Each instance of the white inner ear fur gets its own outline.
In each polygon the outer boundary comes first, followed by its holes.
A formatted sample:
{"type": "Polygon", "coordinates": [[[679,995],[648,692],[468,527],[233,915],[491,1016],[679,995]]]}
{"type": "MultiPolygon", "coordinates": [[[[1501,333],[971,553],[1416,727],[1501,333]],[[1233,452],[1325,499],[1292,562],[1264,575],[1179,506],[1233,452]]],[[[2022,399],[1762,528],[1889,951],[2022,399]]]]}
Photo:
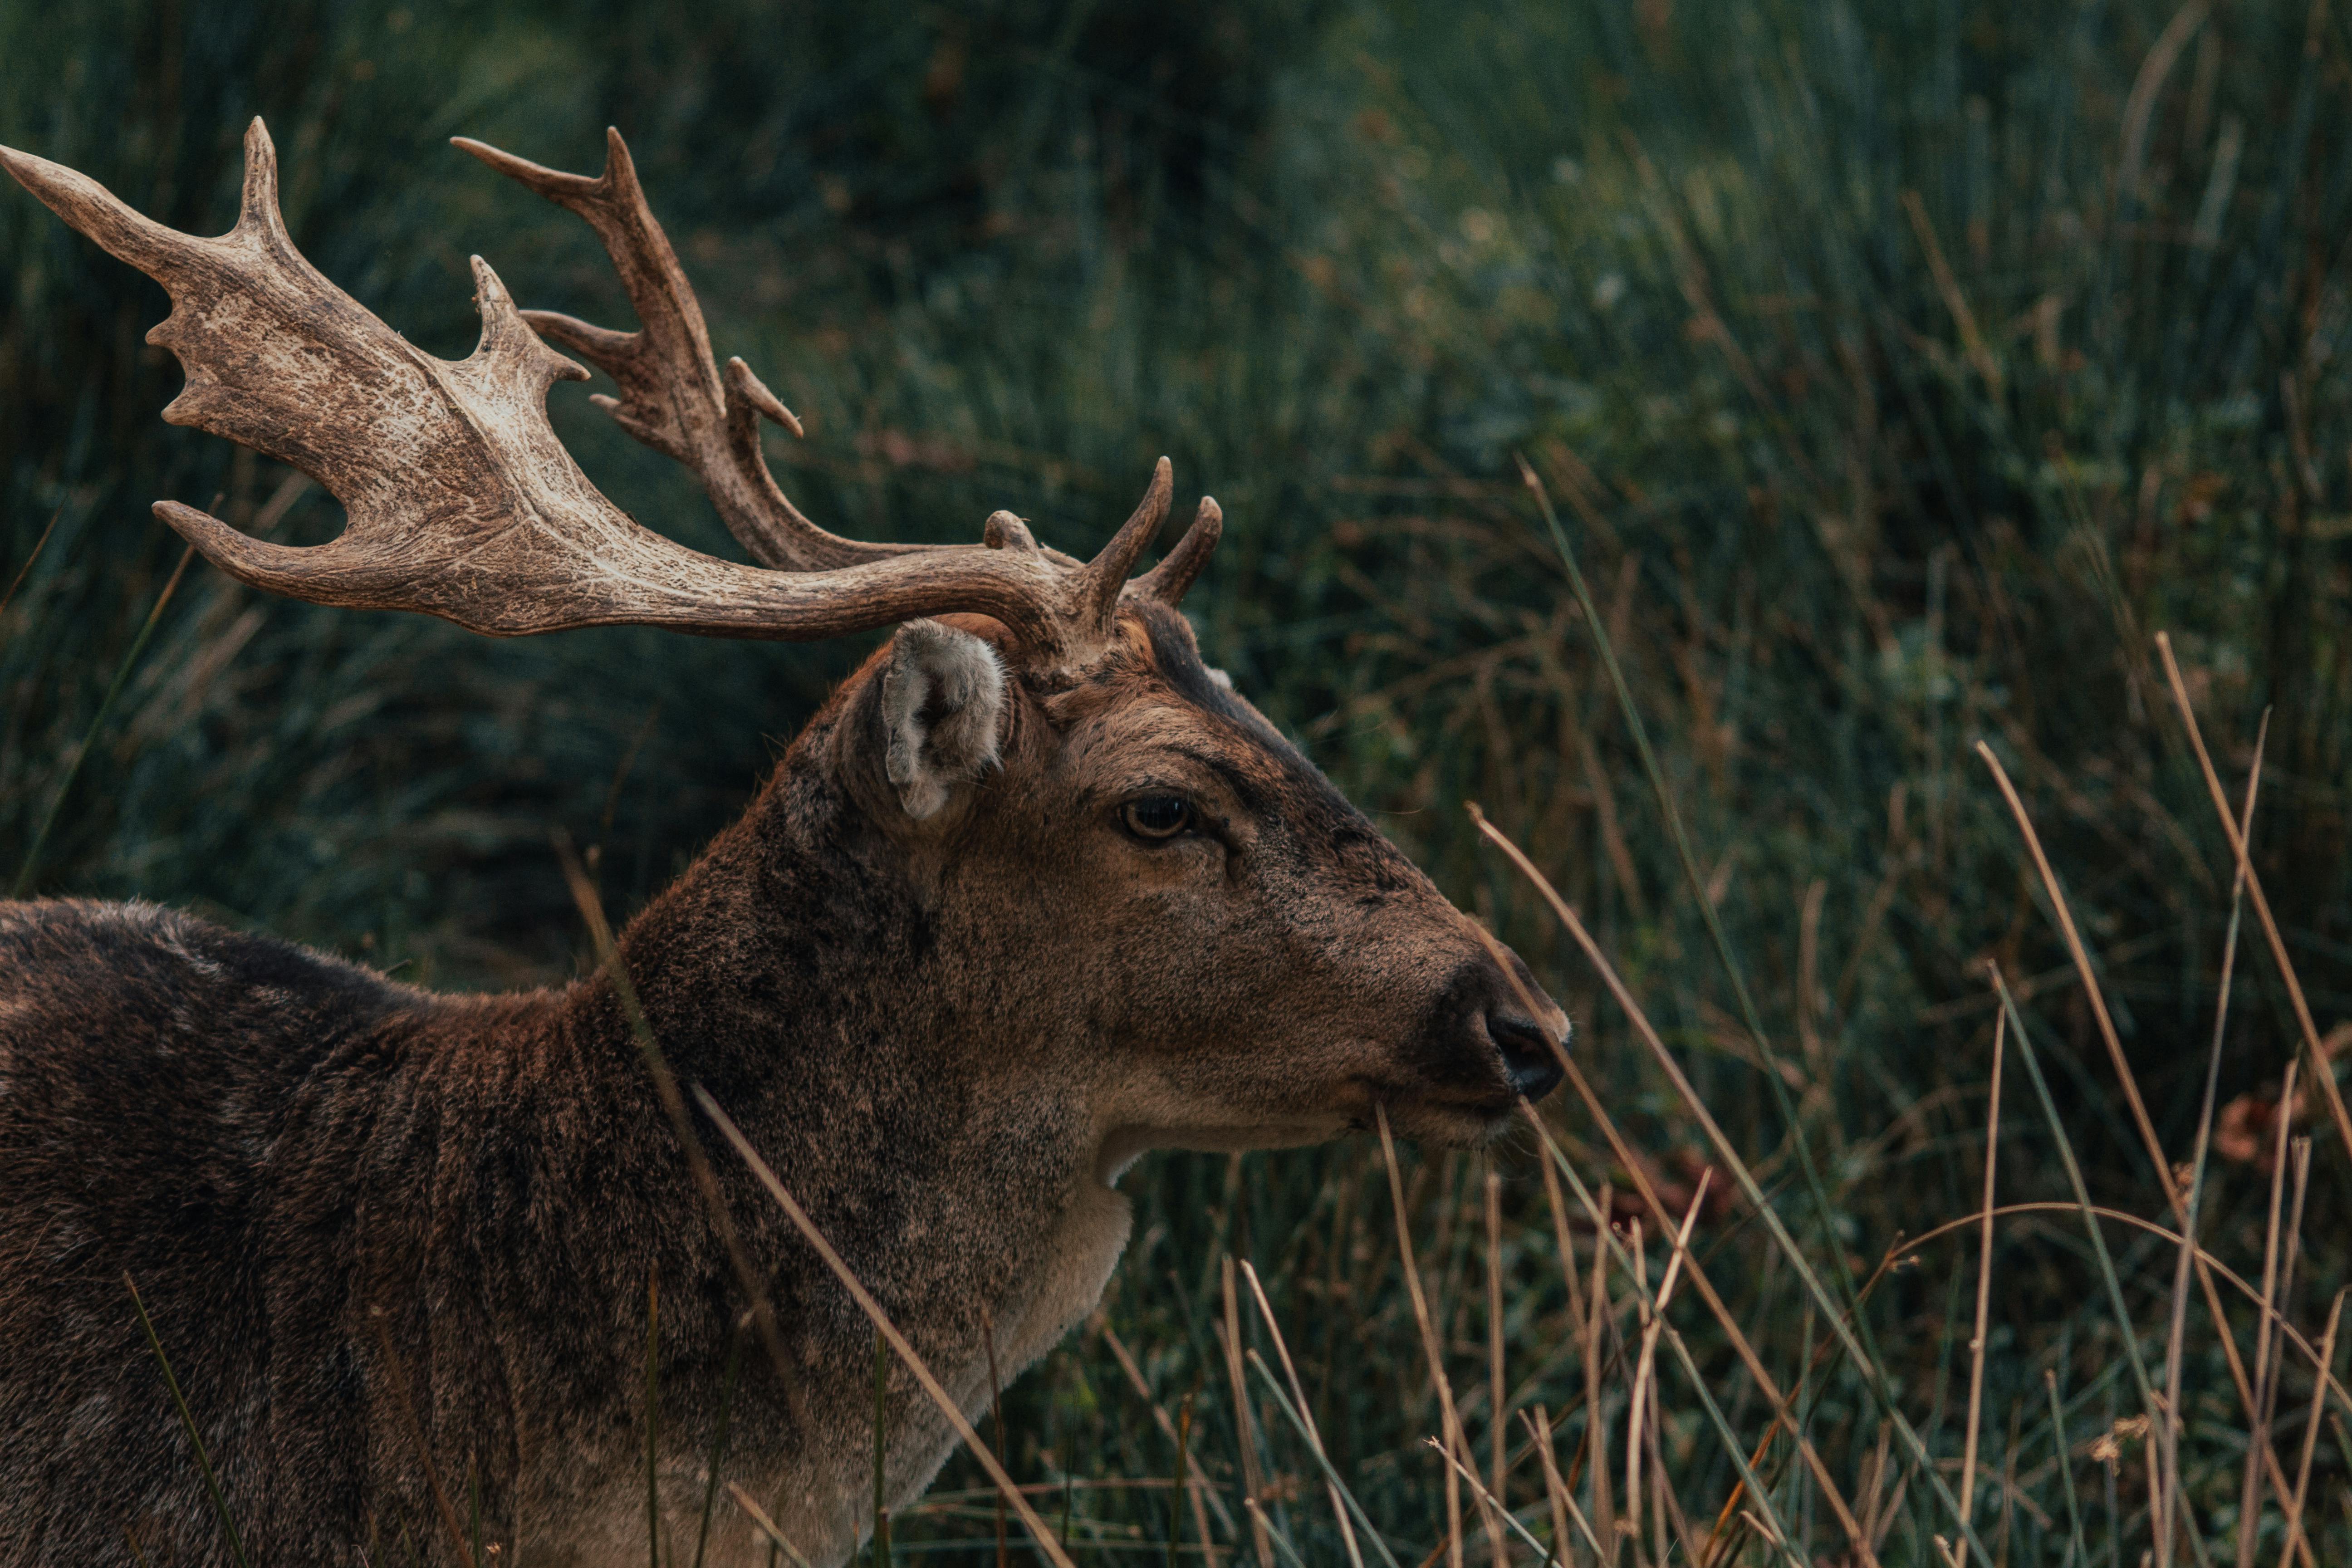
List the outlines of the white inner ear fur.
{"type": "Polygon", "coordinates": [[[1004,670],[997,652],[980,638],[926,618],[905,623],[896,634],[889,663],[882,678],[881,710],[887,740],[886,772],[908,816],[920,822],[944,808],[955,785],[973,779],[997,762],[999,725],[1004,704],[1004,670]]]}

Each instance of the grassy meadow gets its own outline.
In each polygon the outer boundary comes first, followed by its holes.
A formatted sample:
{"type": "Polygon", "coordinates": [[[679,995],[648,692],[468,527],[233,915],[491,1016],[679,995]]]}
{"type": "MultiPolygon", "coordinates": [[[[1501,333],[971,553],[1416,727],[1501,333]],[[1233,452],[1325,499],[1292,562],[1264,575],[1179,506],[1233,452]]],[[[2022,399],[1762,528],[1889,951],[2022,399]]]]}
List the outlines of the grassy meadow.
{"type": "MultiPolygon", "coordinates": [[[[1091,553],[1166,454],[1229,518],[1217,563],[1188,602],[1207,651],[1456,898],[1523,952],[1576,1018],[1581,1079],[1492,1152],[1430,1154],[1370,1140],[1243,1158],[1157,1155],[1129,1175],[1138,1230],[1097,1318],[1004,1396],[1002,1457],[1079,1563],[1796,1564],[2279,1564],[2352,1562],[2352,1395],[2315,1376],[2352,1273],[2352,1142],[2323,1067],[2352,1022],[2352,10],[2320,0],[2092,4],[1331,0],[903,8],[527,0],[503,6],[0,2],[0,141],[77,165],[176,227],[227,227],[246,120],[268,118],[297,244],[362,301],[436,353],[471,347],[467,253],[488,256],[522,303],[622,321],[621,292],[584,226],[446,147],[451,133],[584,169],[617,123],[700,291],[719,353],[741,353],[809,426],[770,447],[785,488],[828,527],[876,537],[968,540],[997,506],[1091,553]],[[2258,763],[2245,881],[2231,845],[2258,763]]],[[[147,505],[174,496],[289,542],[332,537],[337,509],[271,464],[156,419],[179,371],[140,340],[164,298],[9,187],[0,211],[0,873],[28,892],[156,899],[452,989],[561,981],[593,960],[549,837],[586,844],[615,916],[642,903],[719,828],[864,647],[727,645],[625,628],[496,643],[425,618],[331,612],[257,596],[194,563],[147,505]]],[[[556,425],[608,494],[698,549],[734,552],[691,481],[560,386],[556,425]]],[[[890,1533],[896,1559],[998,1562],[995,1494],[966,1458],[890,1533]]]]}

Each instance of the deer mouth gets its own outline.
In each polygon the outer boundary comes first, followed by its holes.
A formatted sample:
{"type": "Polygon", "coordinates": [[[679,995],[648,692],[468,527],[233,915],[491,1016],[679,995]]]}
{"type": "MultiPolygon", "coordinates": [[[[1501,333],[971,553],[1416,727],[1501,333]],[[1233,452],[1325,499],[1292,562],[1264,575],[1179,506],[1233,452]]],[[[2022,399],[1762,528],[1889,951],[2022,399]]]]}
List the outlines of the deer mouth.
{"type": "Polygon", "coordinates": [[[1516,1005],[1490,1004],[1462,1023],[1458,1012],[1444,1026],[1443,1044],[1422,1044],[1385,1073],[1354,1079],[1350,1089],[1363,1098],[1353,1124],[1369,1130],[1374,1123],[1372,1106],[1384,1107],[1393,1128],[1402,1135],[1454,1147],[1489,1143],[1518,1121],[1523,1107],[1541,1101],[1562,1083],[1570,1021],[1555,1008],[1551,1019],[1538,1021],[1516,1005]]]}

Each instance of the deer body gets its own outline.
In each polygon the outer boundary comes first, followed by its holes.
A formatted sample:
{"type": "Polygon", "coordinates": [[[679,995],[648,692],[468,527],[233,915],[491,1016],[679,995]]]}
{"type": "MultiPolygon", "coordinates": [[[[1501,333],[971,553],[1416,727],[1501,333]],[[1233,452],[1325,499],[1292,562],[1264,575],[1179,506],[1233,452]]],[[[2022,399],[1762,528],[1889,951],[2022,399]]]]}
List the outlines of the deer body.
{"type": "MultiPolygon", "coordinates": [[[[184,322],[185,292],[268,263],[235,300],[305,281],[268,205],[268,141],[254,130],[246,220],[223,242],[157,231],[77,176],[0,148],[0,162],[72,221],[166,277],[196,416],[342,480],[352,530],[314,552],[257,545],[186,508],[165,515],[233,574],[326,602],[405,603],[493,630],[686,616],[696,594],[728,598],[693,630],[789,637],[905,623],[802,733],[748,813],[622,932],[616,956],[668,1069],[709,1094],[774,1169],[970,1417],[991,1399],[990,1350],[1005,1378],[1045,1353],[1096,1301],[1128,1234],[1118,1173],[1148,1148],[1263,1148],[1327,1139],[1386,1111],[1409,1135],[1475,1141],[1554,1083],[1566,1018],[1249,705],[1202,664],[1175,602],[1215,541],[1214,504],[1152,574],[1126,576],[1168,506],[1168,471],[1096,563],[1044,552],[1004,513],[990,521],[987,552],[922,555],[823,535],[782,500],[744,429],[764,389],[731,370],[723,407],[707,351],[653,392],[638,352],[692,310],[640,275],[667,255],[614,142],[614,171],[581,199],[612,247],[647,329],[632,338],[533,318],[616,374],[633,431],[697,463],[754,554],[843,562],[763,573],[695,557],[616,517],[531,426],[545,354],[482,268],[485,350],[418,384],[523,385],[509,456],[495,418],[417,465],[489,464],[473,497],[528,468],[496,537],[512,571],[548,549],[552,597],[534,606],[487,584],[475,544],[446,556],[345,468],[398,472],[380,443],[319,443],[236,402],[237,360],[188,346],[236,312],[184,322]],[[609,592],[577,565],[617,540],[637,555],[609,592]],[[636,216],[593,205],[618,189],[636,216]]],[[[741,1483],[814,1563],[839,1564],[871,1528],[875,1328],[737,1162],[713,1165],[729,1241],[688,1167],[610,967],[561,989],[496,997],[438,997],[268,938],[230,933],[150,906],[0,903],[0,1563],[129,1562],[125,1526],[153,1563],[226,1563],[230,1552],[123,1286],[136,1281],[254,1562],[343,1563],[464,1559],[477,1495],[483,1537],[523,1562],[588,1568],[643,1561],[649,1526],[692,1552],[722,1408],[730,1410],[719,1476],[741,1483]],[[650,1422],[644,1369],[650,1330],[659,1395],[650,1422]]],[[[919,1495],[955,1445],[949,1420],[894,1366],[883,1406],[891,1503],[919,1495]]],[[[339,294],[324,346],[398,374],[407,352],[339,294]]],[[[766,1545],[722,1492],[711,1561],[766,1562],[766,1545]]]]}

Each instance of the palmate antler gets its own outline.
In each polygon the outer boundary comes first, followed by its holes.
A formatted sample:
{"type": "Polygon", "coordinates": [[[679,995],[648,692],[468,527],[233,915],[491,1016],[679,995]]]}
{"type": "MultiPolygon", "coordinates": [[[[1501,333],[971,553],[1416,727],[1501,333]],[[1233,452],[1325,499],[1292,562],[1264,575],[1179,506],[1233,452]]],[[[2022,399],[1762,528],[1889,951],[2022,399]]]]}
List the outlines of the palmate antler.
{"type": "Polygon", "coordinates": [[[154,510],[220,569],[255,586],[320,604],[430,612],[487,635],[510,636],[607,624],[645,624],[726,637],[813,640],[950,610],[986,614],[1007,625],[1033,668],[1067,671],[1101,647],[1122,593],[1177,601],[1205,564],[1221,531],[1221,513],[1207,498],[1184,538],[1150,574],[1128,576],[1167,514],[1172,481],[1164,458],[1137,510],[1091,563],[1041,548],[1011,513],[993,513],[977,547],[856,542],[817,528],[782,495],[759,450],[759,416],[798,432],[798,422],[738,359],[718,371],[697,300],[645,200],[620,135],[610,132],[606,173],[593,180],[548,170],[467,140],[458,145],[588,219],[604,243],[643,325],[624,334],[551,313],[520,311],[486,262],[472,259],[483,330],[476,353],[456,363],[422,353],[336,288],[293,248],[278,212],[275,150],[259,119],[247,130],[242,213],[228,235],[205,240],[156,225],[76,171],[1,147],[0,165],[75,228],[166,287],[174,309],[147,337],[181,359],[187,383],[163,417],[248,445],[311,476],[346,506],[349,526],[333,542],[300,549],[254,540],[196,509],[163,500],[154,510]],[[597,491],[556,438],[544,413],[547,387],[588,373],[541,342],[534,326],[612,374],[623,396],[600,400],[635,437],[693,468],[732,531],[767,571],[702,555],[640,526],[597,491]]]}

